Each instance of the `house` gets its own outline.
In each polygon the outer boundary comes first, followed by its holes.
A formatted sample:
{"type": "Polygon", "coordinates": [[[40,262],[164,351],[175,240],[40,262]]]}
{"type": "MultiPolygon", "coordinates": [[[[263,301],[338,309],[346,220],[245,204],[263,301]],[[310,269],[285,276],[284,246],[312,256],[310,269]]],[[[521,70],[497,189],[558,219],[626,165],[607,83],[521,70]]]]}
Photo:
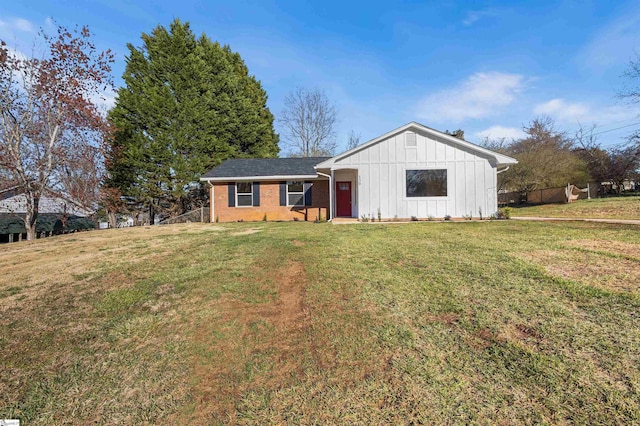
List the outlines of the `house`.
{"type": "Polygon", "coordinates": [[[473,216],[489,216],[497,211],[497,174],[518,162],[514,159],[417,123],[412,122],[331,158],[287,158],[227,160],[200,178],[210,185],[211,221],[302,220],[330,219],[338,217],[385,219],[435,218],[473,216]]]}
{"type": "MultiPolygon", "coordinates": [[[[38,235],[59,233],[64,232],[90,229],[94,229],[94,223],[88,217],[95,213],[91,210],[85,207],[63,195],[51,189],[45,189],[39,201],[36,228],[38,235]]],[[[0,243],[17,241],[27,236],[23,218],[26,212],[26,196],[19,187],[11,187],[0,191],[0,243]]]]}

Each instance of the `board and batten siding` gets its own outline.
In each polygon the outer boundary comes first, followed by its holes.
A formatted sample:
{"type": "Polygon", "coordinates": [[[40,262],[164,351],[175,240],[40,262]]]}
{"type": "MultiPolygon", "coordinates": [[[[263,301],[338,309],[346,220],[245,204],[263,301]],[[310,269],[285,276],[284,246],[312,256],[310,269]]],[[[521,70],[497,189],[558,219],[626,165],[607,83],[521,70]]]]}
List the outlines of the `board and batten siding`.
{"type": "Polygon", "coordinates": [[[357,190],[357,206],[358,214],[376,218],[379,210],[382,218],[409,218],[413,216],[420,218],[442,218],[447,215],[458,218],[468,215],[479,217],[481,208],[484,218],[497,211],[496,180],[496,171],[488,159],[468,149],[457,146],[445,140],[416,133],[416,147],[405,147],[405,136],[407,132],[402,132],[340,159],[335,162],[335,169],[358,169],[357,190]],[[406,198],[405,171],[415,169],[447,169],[447,197],[406,198]]]}

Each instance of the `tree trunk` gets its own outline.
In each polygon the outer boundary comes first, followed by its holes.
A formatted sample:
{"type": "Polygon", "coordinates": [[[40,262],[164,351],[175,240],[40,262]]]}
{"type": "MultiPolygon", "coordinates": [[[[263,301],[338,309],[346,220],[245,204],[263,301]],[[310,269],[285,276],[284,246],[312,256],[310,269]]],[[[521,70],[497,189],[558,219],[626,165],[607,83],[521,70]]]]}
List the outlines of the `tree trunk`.
{"type": "Polygon", "coordinates": [[[33,197],[28,194],[25,194],[27,197],[25,218],[24,219],[27,237],[27,240],[33,240],[37,238],[37,234],[36,230],[37,222],[38,211],[39,201],[39,197],[33,197]]]}
{"type": "Polygon", "coordinates": [[[108,217],[109,227],[111,228],[115,228],[117,227],[117,223],[116,212],[114,211],[108,211],[107,213],[108,217]]]}

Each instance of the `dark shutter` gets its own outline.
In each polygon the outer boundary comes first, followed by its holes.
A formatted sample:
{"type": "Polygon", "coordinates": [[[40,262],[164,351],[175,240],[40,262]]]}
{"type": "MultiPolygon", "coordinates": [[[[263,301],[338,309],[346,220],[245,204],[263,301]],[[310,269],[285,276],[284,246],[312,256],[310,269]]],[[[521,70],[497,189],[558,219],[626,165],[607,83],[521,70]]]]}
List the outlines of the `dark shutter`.
{"type": "Polygon", "coordinates": [[[304,182],[303,186],[304,190],[304,202],[305,206],[311,206],[312,204],[312,183],[310,182],[304,182]]]}
{"type": "Polygon", "coordinates": [[[280,182],[280,198],[280,206],[286,206],[287,204],[287,186],[286,182],[280,182]]]}
{"type": "Polygon", "coordinates": [[[253,185],[252,191],[253,189],[253,206],[260,206],[260,183],[258,182],[253,182],[252,187],[253,185]]]}
{"type": "Polygon", "coordinates": [[[228,183],[228,206],[231,207],[235,207],[235,183],[228,183]]]}

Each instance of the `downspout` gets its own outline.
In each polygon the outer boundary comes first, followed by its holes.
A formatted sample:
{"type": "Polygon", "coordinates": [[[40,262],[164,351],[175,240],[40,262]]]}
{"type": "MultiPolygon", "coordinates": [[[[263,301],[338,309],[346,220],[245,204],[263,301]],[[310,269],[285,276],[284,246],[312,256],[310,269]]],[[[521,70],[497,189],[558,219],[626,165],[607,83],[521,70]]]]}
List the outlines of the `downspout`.
{"type": "Polygon", "coordinates": [[[215,196],[214,191],[214,187],[211,181],[209,180],[207,181],[210,187],[210,223],[214,223],[214,200],[215,196]]]}
{"type": "MultiPolygon", "coordinates": [[[[508,170],[509,170],[510,166],[505,166],[507,167],[501,170],[497,170],[496,175],[496,191],[497,189],[497,174],[499,174],[508,170]]],[[[496,209],[498,206],[498,195],[500,194],[496,194],[496,209]]]]}
{"type": "Polygon", "coordinates": [[[333,192],[332,188],[333,188],[332,176],[320,172],[316,170],[317,174],[328,178],[329,180],[329,211],[330,219],[327,221],[331,222],[333,218],[333,192]]]}

